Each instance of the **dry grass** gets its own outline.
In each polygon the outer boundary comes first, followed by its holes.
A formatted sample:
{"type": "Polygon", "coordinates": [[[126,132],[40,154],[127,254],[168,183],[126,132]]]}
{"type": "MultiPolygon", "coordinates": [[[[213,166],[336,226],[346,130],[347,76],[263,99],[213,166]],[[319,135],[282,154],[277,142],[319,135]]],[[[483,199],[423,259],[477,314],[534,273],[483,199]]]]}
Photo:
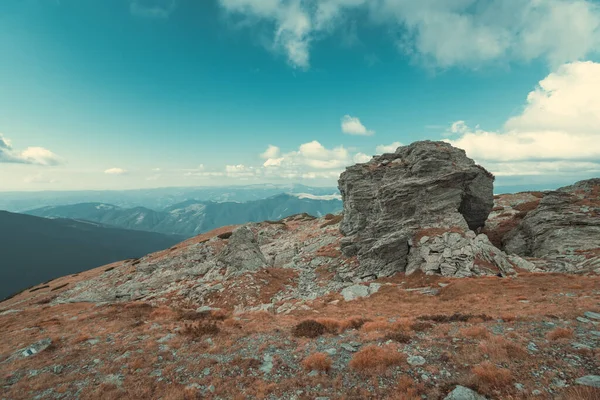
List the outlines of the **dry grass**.
{"type": "Polygon", "coordinates": [[[556,328],[551,331],[547,333],[546,337],[548,340],[555,341],[563,339],[572,339],[574,334],[572,329],[564,328],[556,328]]]}
{"type": "Polygon", "coordinates": [[[519,360],[523,360],[529,357],[529,355],[526,350],[522,347],[500,336],[495,336],[483,341],[479,345],[479,350],[491,360],[498,363],[503,362],[513,362],[519,360]]]}
{"type": "Polygon", "coordinates": [[[600,399],[600,388],[596,388],[587,386],[574,386],[567,389],[560,395],[559,400],[596,400],[600,399]]]}
{"type": "Polygon", "coordinates": [[[305,370],[310,371],[328,372],[331,368],[332,364],[332,360],[327,354],[323,353],[314,353],[305,358],[302,362],[302,364],[305,370]]]}
{"type": "Polygon", "coordinates": [[[489,362],[484,362],[479,365],[472,368],[471,372],[473,373],[475,383],[480,390],[490,393],[490,391],[502,389],[506,387],[512,383],[513,379],[511,371],[505,368],[500,368],[489,362]]]}
{"type": "Polygon", "coordinates": [[[350,368],[359,372],[366,373],[380,373],[392,366],[397,366],[402,364],[406,361],[407,357],[406,355],[397,351],[397,348],[389,346],[385,347],[370,345],[362,349],[354,355],[349,364],[350,368]]]}
{"type": "Polygon", "coordinates": [[[483,339],[488,337],[489,336],[489,332],[485,327],[481,326],[471,326],[473,327],[469,327],[461,329],[460,330],[460,335],[466,337],[476,339],[483,339]]]}

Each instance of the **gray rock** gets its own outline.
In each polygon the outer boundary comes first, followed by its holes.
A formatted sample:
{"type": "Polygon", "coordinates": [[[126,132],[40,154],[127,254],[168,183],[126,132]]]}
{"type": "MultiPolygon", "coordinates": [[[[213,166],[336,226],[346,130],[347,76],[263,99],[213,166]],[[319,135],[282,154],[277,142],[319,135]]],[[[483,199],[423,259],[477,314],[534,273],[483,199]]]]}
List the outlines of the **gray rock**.
{"type": "Polygon", "coordinates": [[[581,317],[577,317],[576,319],[578,322],[585,323],[590,323],[591,321],[589,319],[581,317]]]}
{"type": "Polygon", "coordinates": [[[408,272],[409,263],[412,270],[422,269],[426,272],[452,276],[468,276],[480,273],[473,261],[480,251],[486,254],[486,259],[500,270],[513,268],[505,255],[482,238],[477,239],[466,232],[482,227],[493,206],[493,176],[466,156],[465,152],[443,142],[422,141],[398,148],[395,153],[375,157],[367,163],[351,166],[339,177],[339,187],[344,203],[344,218],[339,227],[344,237],[341,243],[341,251],[348,257],[357,255],[360,263],[358,273],[360,277],[375,277],[388,276],[398,272],[408,272]],[[447,235],[440,241],[441,233],[450,231],[458,231],[452,235],[447,235]],[[412,243],[416,235],[424,235],[419,243],[412,243]],[[428,247],[425,252],[419,250],[428,247]],[[501,259],[501,265],[495,264],[501,259]]]}
{"type": "Polygon", "coordinates": [[[425,364],[426,362],[425,358],[424,358],[421,356],[409,356],[407,360],[408,364],[412,366],[421,366],[425,364]]]}
{"type": "Polygon", "coordinates": [[[337,353],[337,349],[333,348],[331,348],[324,351],[324,352],[329,355],[331,356],[336,354],[337,353]]]}
{"type": "Polygon", "coordinates": [[[600,331],[590,331],[590,334],[594,336],[600,337],[600,331]]]}
{"type": "Polygon", "coordinates": [[[267,262],[251,229],[247,226],[242,226],[234,230],[227,245],[217,257],[217,262],[226,267],[230,273],[236,274],[245,272],[258,270],[267,266],[267,262]]]}
{"type": "Polygon", "coordinates": [[[600,267],[600,257],[595,250],[598,246],[598,239],[600,235],[600,215],[592,209],[579,206],[583,202],[597,202],[600,185],[600,178],[577,182],[573,185],[549,192],[542,198],[537,208],[527,213],[518,226],[506,235],[503,241],[507,252],[517,254],[524,257],[531,257],[542,258],[546,261],[545,268],[552,271],[561,272],[579,272],[592,271],[600,267]]]}
{"type": "Polygon", "coordinates": [[[353,285],[348,287],[347,287],[342,290],[341,294],[344,298],[345,301],[351,301],[363,297],[367,297],[371,294],[368,286],[360,285],[353,285]]]}
{"type": "Polygon", "coordinates": [[[598,375],[588,375],[579,378],[575,380],[575,383],[582,385],[600,388],[600,376],[598,375]]]}
{"type": "Polygon", "coordinates": [[[485,397],[470,389],[466,387],[459,385],[449,394],[443,400],[486,400],[486,397],[485,397]]]}
{"type": "Polygon", "coordinates": [[[263,357],[263,362],[260,368],[260,370],[266,374],[270,373],[272,371],[273,367],[273,356],[269,354],[265,354],[263,357]]]}
{"type": "Polygon", "coordinates": [[[340,345],[341,348],[347,351],[352,352],[356,352],[358,349],[358,347],[353,346],[350,344],[348,344],[344,343],[340,345]]]}
{"type": "Polygon", "coordinates": [[[25,358],[35,355],[45,350],[52,344],[52,340],[48,338],[49,339],[44,339],[35,343],[24,349],[19,350],[16,354],[18,356],[16,357],[25,358]]]}
{"type": "Polygon", "coordinates": [[[589,312],[585,312],[584,315],[586,318],[591,319],[600,320],[600,313],[599,313],[588,311],[589,312]]]}
{"type": "Polygon", "coordinates": [[[539,350],[537,346],[534,342],[529,342],[527,349],[531,352],[538,352],[539,350]]]}

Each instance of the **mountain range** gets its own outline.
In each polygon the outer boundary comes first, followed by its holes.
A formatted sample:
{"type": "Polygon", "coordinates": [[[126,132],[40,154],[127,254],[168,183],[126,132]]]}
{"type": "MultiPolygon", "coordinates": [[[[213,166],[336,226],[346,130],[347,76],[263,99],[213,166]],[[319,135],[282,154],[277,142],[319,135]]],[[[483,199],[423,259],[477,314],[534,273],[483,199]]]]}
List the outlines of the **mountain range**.
{"type": "Polygon", "coordinates": [[[182,237],[108,227],[101,224],[63,219],[49,219],[26,215],[0,211],[0,260],[0,299],[31,285],[64,275],[76,273],[120,260],[140,257],[148,253],[168,248],[181,241],[182,237]]]}
{"type": "Polygon", "coordinates": [[[305,213],[318,217],[331,213],[341,212],[342,204],[337,195],[327,195],[323,196],[307,194],[280,194],[269,198],[241,203],[235,202],[222,202],[189,200],[169,206],[159,211],[144,207],[124,208],[116,205],[103,203],[86,203],[58,206],[49,206],[24,212],[30,215],[48,218],[65,218],[95,222],[125,229],[139,230],[167,234],[172,234],[190,237],[216,228],[221,226],[269,220],[277,220],[294,214],[305,213]]]}
{"type": "Polygon", "coordinates": [[[130,190],[90,191],[54,191],[32,192],[0,192],[0,209],[13,212],[21,212],[47,206],[69,205],[83,203],[97,202],[110,204],[125,208],[144,207],[154,210],[160,210],[191,199],[202,201],[227,202],[245,202],[263,199],[283,193],[312,195],[319,196],[335,195],[340,196],[337,187],[312,187],[299,184],[256,184],[254,185],[199,187],[174,187],[130,190]]]}

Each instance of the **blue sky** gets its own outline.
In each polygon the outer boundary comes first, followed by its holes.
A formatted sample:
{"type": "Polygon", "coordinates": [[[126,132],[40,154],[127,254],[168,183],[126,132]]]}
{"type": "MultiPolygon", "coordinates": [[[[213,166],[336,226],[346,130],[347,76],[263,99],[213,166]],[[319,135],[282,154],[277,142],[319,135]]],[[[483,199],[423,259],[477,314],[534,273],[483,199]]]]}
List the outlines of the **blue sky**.
{"type": "Polygon", "coordinates": [[[148,187],[238,184],[293,181],[313,185],[334,185],[339,172],[347,165],[368,160],[370,156],[416,140],[450,140],[499,176],[497,184],[556,184],[600,175],[600,63],[600,9],[596,1],[574,0],[488,0],[411,1],[405,0],[2,0],[0,8],[0,190],[122,189],[148,187]]]}

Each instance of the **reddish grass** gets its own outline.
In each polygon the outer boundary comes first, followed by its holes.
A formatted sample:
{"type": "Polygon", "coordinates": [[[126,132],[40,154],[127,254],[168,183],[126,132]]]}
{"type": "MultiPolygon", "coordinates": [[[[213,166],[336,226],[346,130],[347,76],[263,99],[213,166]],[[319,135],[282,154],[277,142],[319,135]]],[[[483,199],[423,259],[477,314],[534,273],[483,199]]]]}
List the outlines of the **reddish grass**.
{"type": "Polygon", "coordinates": [[[407,357],[405,354],[398,352],[396,348],[392,347],[382,347],[371,345],[362,349],[354,355],[349,364],[350,368],[363,373],[374,372],[381,372],[392,366],[396,366],[400,365],[406,361],[407,357]]]}
{"type": "Polygon", "coordinates": [[[596,400],[600,399],[600,388],[596,388],[587,386],[574,386],[565,390],[558,398],[561,400],[596,400]]]}
{"type": "Polygon", "coordinates": [[[471,371],[473,373],[475,384],[487,392],[504,388],[511,384],[513,379],[511,371],[509,369],[497,367],[491,363],[486,361],[477,366],[473,367],[471,371]]]}
{"type": "Polygon", "coordinates": [[[549,340],[554,341],[562,339],[571,339],[573,336],[573,331],[572,329],[564,328],[556,328],[546,334],[546,338],[549,340]]]}
{"type": "Polygon", "coordinates": [[[489,336],[489,332],[485,327],[479,326],[471,326],[473,327],[469,327],[461,329],[460,330],[460,334],[463,336],[476,339],[483,339],[488,337],[489,336]]]}
{"type": "Polygon", "coordinates": [[[314,371],[312,370],[323,372],[329,372],[332,365],[332,361],[328,355],[324,353],[314,353],[305,358],[302,362],[304,369],[308,371],[314,371]]]}
{"type": "Polygon", "coordinates": [[[501,362],[507,362],[526,359],[529,356],[526,350],[522,347],[500,336],[495,336],[483,341],[479,345],[479,350],[484,354],[488,356],[490,360],[500,363],[501,362]]]}
{"type": "Polygon", "coordinates": [[[292,331],[293,336],[300,337],[315,338],[324,334],[327,332],[326,326],[314,320],[306,320],[301,322],[294,327],[292,331]]]}

